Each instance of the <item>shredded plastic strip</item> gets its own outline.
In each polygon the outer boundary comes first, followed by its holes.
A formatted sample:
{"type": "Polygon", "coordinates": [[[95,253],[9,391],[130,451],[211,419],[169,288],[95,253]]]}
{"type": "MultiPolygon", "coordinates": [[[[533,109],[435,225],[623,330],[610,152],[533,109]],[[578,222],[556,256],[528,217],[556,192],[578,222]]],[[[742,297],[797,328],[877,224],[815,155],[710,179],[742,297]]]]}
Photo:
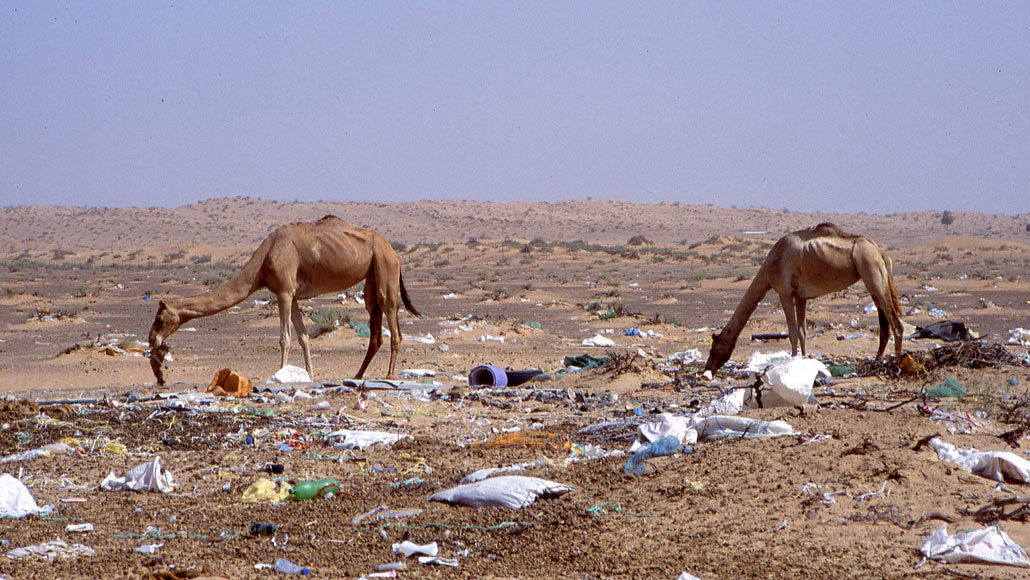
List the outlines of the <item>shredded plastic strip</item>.
{"type": "Polygon", "coordinates": [[[620,504],[612,503],[599,503],[590,508],[586,509],[586,512],[595,517],[599,517],[609,514],[609,509],[621,514],[637,517],[656,517],[652,514],[642,514],[633,512],[625,511],[620,504]]]}

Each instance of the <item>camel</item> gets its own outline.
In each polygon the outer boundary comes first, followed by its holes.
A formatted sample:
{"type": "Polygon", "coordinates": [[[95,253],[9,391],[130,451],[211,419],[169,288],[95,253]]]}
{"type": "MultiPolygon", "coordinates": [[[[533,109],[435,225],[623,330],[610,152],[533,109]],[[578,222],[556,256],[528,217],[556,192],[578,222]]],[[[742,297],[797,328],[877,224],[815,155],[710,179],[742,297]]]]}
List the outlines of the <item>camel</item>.
{"type": "Polygon", "coordinates": [[[286,365],[291,340],[290,323],[294,326],[303,354],[308,375],[313,375],[309,342],[298,301],[326,293],[344,290],[365,280],[365,305],[370,317],[370,337],[367,351],[355,378],[360,380],[382,343],[382,318],[385,311],[391,337],[391,354],[387,377],[393,378],[401,339],[398,321],[398,294],[408,311],[417,316],[421,316],[411,302],[403,283],[399,258],[385,237],[371,230],[354,226],[330,214],[315,222],[297,222],[278,227],[264,240],[238,274],[223,284],[201,295],[173,300],[161,301],[149,334],[151,366],[159,385],[165,384],[162,365],[169,348],[165,340],[187,321],[221,312],[239,303],[258,290],[266,288],[276,296],[280,322],[281,368],[286,365]]]}
{"type": "Polygon", "coordinates": [[[821,223],[815,227],[793,232],[778,240],[763,263],[728,322],[719,334],[713,334],[711,351],[705,366],[706,371],[715,371],[722,367],[731,356],[740,333],[759,303],[770,289],[777,291],[787,323],[792,355],[797,356],[799,345],[802,355],[806,354],[806,337],[805,320],[807,300],[846,288],[862,279],[878,311],[879,327],[879,348],[876,359],[881,359],[893,331],[897,355],[901,356],[903,327],[900,315],[901,309],[892,274],[892,261],[867,237],[846,233],[832,223],[821,223]]]}

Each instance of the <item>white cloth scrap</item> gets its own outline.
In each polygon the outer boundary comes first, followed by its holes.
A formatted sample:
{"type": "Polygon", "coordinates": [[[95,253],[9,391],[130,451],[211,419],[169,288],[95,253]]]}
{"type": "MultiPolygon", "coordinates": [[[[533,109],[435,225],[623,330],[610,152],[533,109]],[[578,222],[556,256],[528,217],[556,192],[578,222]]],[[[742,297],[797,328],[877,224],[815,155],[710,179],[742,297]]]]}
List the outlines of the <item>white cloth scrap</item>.
{"type": "Polygon", "coordinates": [[[930,444],[937,453],[940,460],[955,464],[975,474],[995,481],[1004,482],[1006,479],[1023,483],[1030,483],[1030,461],[1016,454],[1005,451],[980,452],[974,448],[961,449],[938,438],[932,438],[930,444]]]}

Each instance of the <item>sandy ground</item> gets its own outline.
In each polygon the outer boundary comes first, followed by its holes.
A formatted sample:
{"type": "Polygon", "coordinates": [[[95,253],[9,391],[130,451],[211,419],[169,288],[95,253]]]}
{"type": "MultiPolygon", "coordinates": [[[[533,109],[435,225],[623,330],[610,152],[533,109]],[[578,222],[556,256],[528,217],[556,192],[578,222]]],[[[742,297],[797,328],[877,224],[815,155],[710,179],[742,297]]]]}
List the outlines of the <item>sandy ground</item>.
{"type": "MultiPolygon", "coordinates": [[[[284,204],[232,198],[173,209],[10,208],[1,210],[0,386],[11,398],[0,409],[0,456],[64,441],[75,451],[4,464],[51,514],[0,521],[4,551],[58,539],[91,547],[95,555],[54,561],[0,558],[0,574],[10,578],[191,577],[266,578],[277,574],[261,567],[285,556],[321,577],[358,577],[399,558],[390,551],[394,541],[438,542],[441,556],[458,558],[459,568],[409,563],[399,577],[542,578],[676,578],[683,570],[702,578],[1022,578],[1027,571],[1002,565],[920,563],[920,544],[941,524],[953,533],[995,523],[1023,548],[1030,547],[1030,527],[1018,503],[999,511],[992,502],[1014,496],[988,480],[941,461],[922,440],[934,434],[961,447],[1011,451],[1024,458],[1028,444],[1017,430],[1030,424],[1029,368],[1015,364],[946,366],[920,376],[876,375],[836,379],[814,390],[818,405],[747,410],[743,417],[787,421],[795,435],[696,443],[691,452],[649,460],[646,475],[624,475],[625,455],[568,462],[588,444],[625,452],[642,421],[701,410],[728,388],[752,384],[726,369],[708,381],[695,365],[669,365],[669,355],[696,348],[706,355],[710,334],[724,324],[771,244],[782,231],[831,218],[888,246],[910,325],[960,319],[989,343],[1006,343],[1010,328],[1030,327],[1026,216],[963,214],[947,229],[930,214],[824,216],[666,204],[647,207],[608,201],[555,204],[284,204]],[[273,223],[348,211],[400,241],[405,280],[422,319],[403,312],[400,369],[434,370],[435,392],[427,397],[332,389],[354,373],[368,343],[346,324],[315,337],[313,399],[266,395],[208,402],[155,395],[201,393],[218,368],[230,367],[262,386],[279,365],[277,318],[265,292],[256,294],[229,311],[193,322],[170,338],[169,384],[158,389],[140,349],[160,298],[197,294],[230,277],[273,223]],[[573,486],[572,492],[520,509],[455,507],[425,500],[475,470],[543,460],[523,473],[573,486]],[[342,492],[330,499],[283,503],[241,504],[242,492],[260,477],[297,480],[336,477],[342,492]],[[100,481],[156,457],[175,475],[176,489],[170,494],[101,491],[100,481]],[[463,378],[478,364],[547,371],[552,376],[514,389],[468,389],[463,378]],[[323,436],[342,427],[410,434],[392,447],[337,450],[323,436]],[[953,375],[972,395],[959,399],[926,399],[920,391],[953,375]],[[565,356],[615,356],[617,365],[563,374],[565,356]],[[355,516],[380,506],[424,510],[408,519],[351,521],[355,516]],[[274,536],[251,536],[246,529],[254,521],[277,524],[274,536]],[[610,349],[581,345],[598,332],[616,342],[610,349]],[[92,532],[67,532],[67,525],[93,523],[92,532]],[[268,462],[284,465],[282,475],[261,471],[268,462]],[[164,544],[151,555],[134,551],[144,544],[164,544]],[[639,233],[655,245],[626,246],[639,233]],[[626,336],[629,327],[654,336],[626,336]]],[[[876,320],[860,285],[809,303],[809,353],[828,363],[868,359],[876,349],[876,320]]],[[[769,295],[746,327],[732,360],[789,347],[782,341],[755,343],[750,334],[786,331],[775,297],[769,295]]],[[[368,321],[350,292],[309,301],[308,316],[334,309],[346,321],[368,321]]],[[[924,357],[942,342],[905,340],[904,350],[924,357]]],[[[371,364],[369,377],[384,375],[389,355],[384,349],[371,364]]],[[[1009,481],[1007,488],[1025,498],[1028,486],[1009,481]]],[[[1006,352],[1021,356],[1027,349],[1009,344],[1006,352]]]]}

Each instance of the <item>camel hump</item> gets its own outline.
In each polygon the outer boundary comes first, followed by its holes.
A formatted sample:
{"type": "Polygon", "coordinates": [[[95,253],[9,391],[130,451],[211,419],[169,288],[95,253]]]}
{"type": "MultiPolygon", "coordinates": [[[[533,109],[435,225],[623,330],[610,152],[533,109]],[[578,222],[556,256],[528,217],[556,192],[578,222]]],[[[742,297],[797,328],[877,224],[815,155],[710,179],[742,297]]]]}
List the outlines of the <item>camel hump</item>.
{"type": "Polygon", "coordinates": [[[337,216],[333,214],[327,214],[318,220],[319,223],[328,221],[333,220],[339,220],[338,216],[337,216]]]}

